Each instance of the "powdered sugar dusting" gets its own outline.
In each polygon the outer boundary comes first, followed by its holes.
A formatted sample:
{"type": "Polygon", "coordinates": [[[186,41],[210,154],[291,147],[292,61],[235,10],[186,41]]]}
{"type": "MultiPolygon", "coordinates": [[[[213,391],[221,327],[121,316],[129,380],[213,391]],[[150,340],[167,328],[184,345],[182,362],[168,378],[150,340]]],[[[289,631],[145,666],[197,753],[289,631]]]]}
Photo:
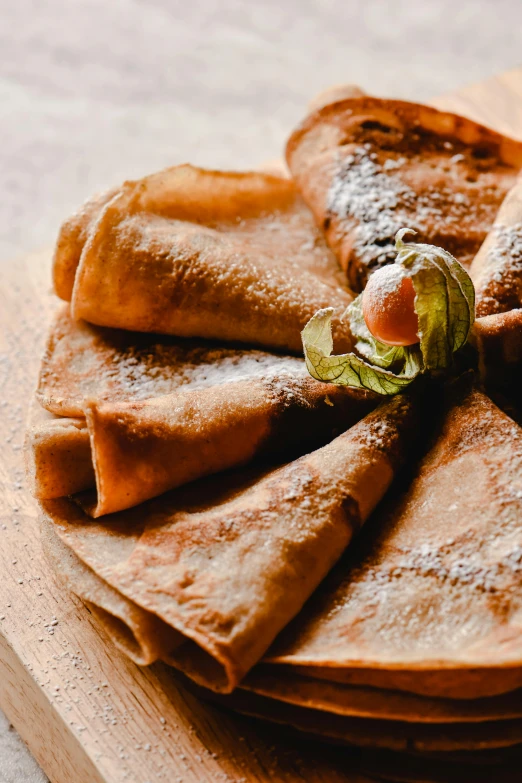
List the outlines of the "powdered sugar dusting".
{"type": "Polygon", "coordinates": [[[305,374],[304,362],[296,357],[274,355],[255,350],[246,351],[223,348],[194,348],[186,352],[173,346],[166,348],[161,345],[154,345],[152,351],[144,353],[132,348],[123,354],[115,355],[106,370],[105,379],[107,384],[118,386],[121,395],[129,399],[144,399],[173,391],[177,388],[188,389],[201,389],[220,384],[258,378],[288,375],[305,374]]]}
{"type": "Polygon", "coordinates": [[[489,248],[484,262],[485,274],[485,279],[480,282],[477,293],[477,311],[479,315],[494,314],[518,307],[522,302],[522,223],[519,222],[509,226],[499,224],[492,228],[492,242],[489,248]]]}
{"type": "Polygon", "coordinates": [[[94,398],[100,401],[124,401],[143,400],[178,391],[202,389],[221,384],[261,378],[272,379],[277,378],[280,386],[297,378],[308,376],[303,358],[269,353],[261,350],[227,346],[216,346],[202,341],[165,339],[103,329],[63,319],[57,326],[57,337],[52,339],[43,361],[38,395],[45,408],[62,415],[82,415],[84,398],[94,398]]]}
{"type": "Polygon", "coordinates": [[[352,551],[337,572],[335,583],[327,584],[309,625],[302,630],[296,653],[304,659],[319,662],[327,655],[339,660],[388,661],[435,661],[439,667],[441,660],[484,663],[520,660],[520,614],[522,610],[522,431],[480,394],[451,410],[441,439],[425,460],[420,475],[391,509],[387,505],[361,543],[362,549],[352,551]]]}
{"type": "MultiPolygon", "coordinates": [[[[385,169],[378,164],[378,155],[371,152],[371,144],[355,147],[353,154],[343,159],[336,175],[333,180],[328,196],[327,209],[341,219],[352,218],[358,223],[355,245],[356,252],[363,257],[369,266],[372,262],[382,265],[395,257],[394,235],[405,223],[403,207],[407,205],[413,206],[415,199],[415,193],[397,177],[390,174],[389,163],[385,169]]],[[[395,168],[399,168],[401,164],[398,160],[393,162],[395,168]]]]}
{"type": "Polygon", "coordinates": [[[375,295],[377,293],[384,298],[396,292],[399,288],[402,281],[407,275],[405,268],[398,264],[393,263],[388,265],[379,271],[379,275],[372,278],[372,291],[375,295]]]}
{"type": "MultiPolygon", "coordinates": [[[[387,157],[380,164],[379,156],[371,144],[365,143],[354,148],[352,154],[345,156],[338,152],[335,174],[327,198],[327,211],[340,220],[340,229],[343,236],[353,231],[353,245],[352,252],[369,271],[395,259],[396,254],[394,237],[397,231],[406,226],[415,230],[422,236],[431,235],[437,225],[437,234],[456,234],[463,220],[477,213],[468,195],[460,189],[457,193],[454,184],[430,186],[431,176],[426,173],[423,179],[423,189],[417,192],[407,184],[407,180],[412,178],[405,175],[409,161],[404,157],[393,158],[387,157]]],[[[453,156],[454,166],[461,160],[453,156]]]]}

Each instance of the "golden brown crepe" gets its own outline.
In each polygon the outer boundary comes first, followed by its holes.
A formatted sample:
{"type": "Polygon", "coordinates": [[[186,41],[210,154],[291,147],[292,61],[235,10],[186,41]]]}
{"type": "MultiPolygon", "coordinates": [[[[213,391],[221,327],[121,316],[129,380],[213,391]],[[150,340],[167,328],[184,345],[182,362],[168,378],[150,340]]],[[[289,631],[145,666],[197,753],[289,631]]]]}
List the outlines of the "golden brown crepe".
{"type": "Polygon", "coordinates": [[[441,433],[406,490],[393,506],[387,505],[362,538],[319,591],[296,622],[284,632],[267,657],[267,661],[335,673],[360,669],[364,676],[380,670],[382,687],[399,688],[394,672],[409,672],[408,689],[415,691],[418,674],[422,694],[427,673],[431,695],[470,697],[467,675],[470,671],[476,697],[493,695],[521,684],[522,650],[522,551],[519,528],[522,511],[522,429],[477,390],[457,396],[445,417],[441,433]]]}
{"type": "Polygon", "coordinates": [[[429,107],[401,101],[362,97],[337,101],[314,112],[292,133],[287,146],[287,161],[295,182],[346,273],[353,290],[363,290],[369,273],[395,258],[394,236],[404,226],[417,230],[417,241],[443,246],[464,264],[469,265],[493,223],[497,211],[506,193],[513,185],[522,163],[522,143],[504,137],[470,120],[429,107]]]}
{"type": "Polygon", "coordinates": [[[26,473],[31,493],[37,498],[56,498],[86,490],[95,485],[95,477],[89,435],[85,419],[77,418],[56,417],[35,404],[30,416],[24,444],[24,453],[26,473]]]}
{"type": "Polygon", "coordinates": [[[352,744],[362,747],[370,747],[412,752],[435,753],[459,750],[467,751],[505,748],[522,743],[522,719],[501,720],[478,723],[423,724],[349,717],[302,707],[268,698],[240,689],[229,695],[220,695],[198,688],[196,693],[245,714],[282,724],[286,724],[315,737],[327,738],[336,742],[352,744]]]}
{"type": "MultiPolygon", "coordinates": [[[[379,689],[404,691],[427,697],[469,700],[488,697],[506,693],[522,688],[522,667],[499,667],[492,664],[491,667],[474,667],[464,669],[442,670],[438,667],[412,670],[378,668],[307,666],[299,666],[298,674],[332,682],[356,686],[366,686],[379,689]],[[484,684],[490,681],[494,682],[494,691],[492,694],[484,684]]],[[[286,676],[287,671],[295,673],[294,666],[273,665],[281,669],[281,676],[286,676]]]]}
{"type": "Polygon", "coordinates": [[[58,316],[51,333],[39,387],[39,399],[51,409],[88,417],[45,420],[29,429],[26,452],[33,493],[40,498],[60,497],[96,486],[97,496],[84,501],[87,512],[96,517],[126,508],[205,475],[249,462],[255,456],[294,456],[325,443],[356,422],[377,405],[379,395],[321,384],[310,378],[301,359],[193,344],[154,343],[132,340],[132,335],[74,322],[64,310],[58,316]],[[170,385],[179,390],[167,395],[157,394],[170,385]]]}
{"type": "Polygon", "coordinates": [[[476,308],[478,316],[487,316],[498,313],[504,313],[522,306],[522,178],[519,177],[501,205],[491,230],[474,259],[470,269],[470,273],[476,289],[476,308]]]}
{"type": "Polygon", "coordinates": [[[90,199],[76,212],[62,224],[57,241],[54,254],[53,267],[54,287],[58,296],[67,301],[71,300],[76,270],[78,266],[82,250],[88,238],[90,232],[106,204],[115,197],[118,192],[118,188],[113,188],[90,199]]]}
{"type": "Polygon", "coordinates": [[[513,718],[522,718],[522,691],[518,690],[498,696],[479,699],[428,698],[405,692],[361,686],[354,686],[303,676],[290,667],[280,670],[275,666],[259,665],[253,669],[241,683],[241,688],[270,698],[299,706],[347,716],[402,721],[413,723],[445,723],[480,722],[513,718]]]}
{"type": "Polygon", "coordinates": [[[93,400],[85,404],[86,419],[60,419],[38,425],[29,430],[27,442],[27,460],[33,480],[33,494],[41,498],[59,497],[96,486],[96,492],[81,500],[82,506],[93,518],[125,509],[200,477],[248,463],[255,457],[298,455],[309,449],[323,444],[355,423],[377,405],[377,396],[352,389],[332,388],[307,377],[294,379],[282,376],[278,379],[258,379],[214,386],[203,390],[183,391],[143,401],[98,404],[93,400]]]}
{"type": "Polygon", "coordinates": [[[138,665],[147,665],[162,657],[166,656],[179,644],[183,641],[183,637],[153,614],[142,609],[102,580],[75,555],[73,551],[62,542],[57,534],[54,525],[42,515],[41,522],[41,537],[44,553],[60,585],[80,597],[95,616],[114,644],[138,665]]]}
{"type": "Polygon", "coordinates": [[[83,417],[86,400],[95,400],[99,403],[119,403],[145,400],[171,393],[179,389],[199,390],[220,384],[260,378],[287,377],[308,377],[303,359],[239,347],[221,346],[203,341],[183,340],[102,328],[71,318],[68,306],[64,306],[57,313],[51,329],[41,367],[36,397],[42,406],[55,414],[72,417],[83,417]]]}
{"type": "Polygon", "coordinates": [[[103,326],[255,344],[301,353],[300,331],[318,309],[329,306],[336,308],[334,332],[341,350],[349,350],[353,343],[348,328],[338,320],[352,299],[333,254],[328,249],[309,212],[289,179],[260,172],[241,173],[210,171],[183,164],[134,182],[126,182],[98,214],[95,208],[91,224],[76,236],[78,246],[73,253],[67,241],[59,242],[54,264],[55,290],[68,299],[71,258],[80,255],[71,300],[73,316],[103,326]]]}
{"type": "Polygon", "coordinates": [[[101,579],[139,607],[155,615],[186,637],[187,642],[174,650],[167,659],[210,688],[229,692],[266,650],[271,641],[298,611],[339,557],[353,535],[388,488],[397,469],[419,431],[419,398],[401,394],[382,404],[378,409],[326,446],[265,475],[247,473],[198,482],[139,507],[104,518],[102,522],[90,521],[74,503],[64,499],[44,502],[44,508],[61,540],[101,579]]]}

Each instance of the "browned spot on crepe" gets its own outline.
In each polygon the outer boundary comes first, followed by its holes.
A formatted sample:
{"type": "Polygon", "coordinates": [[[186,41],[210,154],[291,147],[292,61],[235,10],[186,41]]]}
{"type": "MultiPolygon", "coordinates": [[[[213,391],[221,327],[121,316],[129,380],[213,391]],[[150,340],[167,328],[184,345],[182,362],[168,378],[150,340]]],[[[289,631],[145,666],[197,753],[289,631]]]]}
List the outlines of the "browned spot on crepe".
{"type": "Polygon", "coordinates": [[[522,145],[467,119],[425,106],[401,101],[362,97],[344,100],[328,105],[309,115],[290,137],[287,148],[287,161],[298,187],[346,272],[351,287],[359,291],[363,289],[369,273],[395,258],[394,237],[398,229],[405,226],[417,230],[416,240],[442,246],[465,264],[469,265],[493,223],[497,211],[506,193],[513,185],[522,161],[522,145]]]}

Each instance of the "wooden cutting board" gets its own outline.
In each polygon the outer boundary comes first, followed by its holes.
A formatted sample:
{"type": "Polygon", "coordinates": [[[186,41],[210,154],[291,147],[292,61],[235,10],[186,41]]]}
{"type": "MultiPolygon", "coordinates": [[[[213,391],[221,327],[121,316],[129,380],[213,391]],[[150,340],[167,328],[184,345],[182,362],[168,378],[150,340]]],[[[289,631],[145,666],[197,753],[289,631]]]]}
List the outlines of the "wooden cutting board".
{"type": "MultiPolygon", "coordinates": [[[[36,504],[25,488],[22,448],[26,412],[34,387],[49,317],[57,303],[50,292],[50,253],[39,253],[9,264],[0,288],[0,658],[0,704],[53,783],[157,783],[283,783],[362,783],[365,779],[353,771],[353,756],[349,750],[331,749],[286,735],[282,729],[270,727],[202,704],[177,683],[174,674],[161,664],[141,670],[120,655],[101,634],[88,610],[78,601],[59,592],[42,558],[38,533],[36,504]]],[[[522,137],[522,68],[435,100],[433,105],[462,113],[509,134],[522,137]]]]}

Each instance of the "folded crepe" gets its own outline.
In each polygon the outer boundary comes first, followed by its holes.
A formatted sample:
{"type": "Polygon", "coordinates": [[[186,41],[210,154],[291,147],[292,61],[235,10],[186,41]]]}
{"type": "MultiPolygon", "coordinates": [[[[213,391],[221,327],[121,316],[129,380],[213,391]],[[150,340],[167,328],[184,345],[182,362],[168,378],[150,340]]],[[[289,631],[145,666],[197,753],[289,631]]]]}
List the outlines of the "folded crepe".
{"type": "Polygon", "coordinates": [[[60,497],[96,487],[96,493],[82,499],[83,508],[94,517],[122,510],[202,476],[249,462],[255,457],[292,457],[324,444],[356,422],[377,405],[378,396],[358,390],[327,386],[310,378],[302,360],[244,350],[169,343],[150,343],[123,333],[74,322],[66,311],[60,312],[53,327],[41,373],[38,397],[47,407],[70,415],[59,420],[42,410],[40,416],[29,428],[26,440],[26,458],[33,494],[41,498],[60,497]],[[170,386],[178,389],[167,395],[160,393],[170,386]]]}
{"type": "Polygon", "coordinates": [[[199,337],[256,344],[300,353],[301,349],[300,331],[318,309],[332,305],[336,313],[334,331],[342,351],[351,349],[353,342],[348,330],[338,320],[352,299],[336,261],[315,226],[313,218],[289,179],[260,172],[240,173],[212,171],[185,165],[168,169],[138,181],[125,183],[110,200],[97,202],[78,217],[67,222],[60,236],[54,262],[54,277],[57,294],[71,302],[73,316],[98,325],[188,337],[199,337]],[[81,227],[74,231],[75,220],[81,227]]]}
{"type": "Polygon", "coordinates": [[[492,226],[497,211],[522,165],[522,143],[509,139],[470,120],[429,107],[402,101],[360,97],[337,101],[310,114],[290,137],[287,147],[287,161],[295,182],[346,273],[351,287],[358,291],[363,289],[370,272],[396,258],[394,236],[404,226],[416,230],[418,241],[442,246],[468,266],[492,226]]]}
{"type": "MultiPolygon", "coordinates": [[[[185,641],[164,657],[199,682],[217,691],[229,692],[259,659],[282,628],[294,617],[333,565],[387,489],[419,431],[420,403],[418,396],[402,395],[392,398],[326,446],[280,468],[261,475],[252,471],[200,481],[125,512],[105,517],[102,523],[88,519],[78,506],[67,499],[44,501],[43,508],[60,540],[106,585],[183,635],[185,641]]],[[[109,614],[112,610],[89,595],[87,600],[109,614]]],[[[82,597],[81,588],[71,577],[71,589],[82,597]]]]}
{"type": "MultiPolygon", "coordinates": [[[[310,666],[300,665],[297,671],[301,675],[316,679],[358,687],[368,687],[385,690],[404,691],[425,697],[439,699],[443,698],[465,700],[482,699],[520,690],[522,686],[522,667],[473,667],[441,671],[440,667],[421,669],[406,669],[343,667],[310,666]],[[494,681],[493,689],[484,686],[484,682],[494,681]]],[[[273,665],[279,672],[278,676],[286,676],[288,672],[295,673],[296,669],[292,665],[286,666],[276,663],[273,665]]],[[[270,665],[263,664],[264,668],[270,665]]]]}
{"type": "Polygon", "coordinates": [[[79,595],[108,634],[113,643],[139,665],[147,665],[165,656],[183,641],[183,637],[153,614],[142,609],[101,579],[77,557],[71,549],[64,544],[56,533],[54,525],[46,518],[42,516],[40,529],[44,554],[49,563],[54,564],[53,573],[62,587],[69,590],[74,584],[74,592],[79,595]]]}
{"type": "Polygon", "coordinates": [[[203,341],[186,340],[132,333],[122,330],[100,328],[83,321],[75,321],[71,316],[67,305],[57,311],[53,322],[41,366],[36,398],[44,408],[58,415],[70,417],[84,417],[87,400],[93,399],[100,403],[141,401],[165,395],[181,389],[200,390],[220,384],[260,378],[270,378],[283,376],[308,377],[303,358],[279,355],[242,347],[222,346],[203,341]]]}
{"type": "Polygon", "coordinates": [[[85,419],[60,417],[54,416],[36,404],[31,407],[24,444],[24,455],[26,474],[32,496],[39,498],[57,498],[86,490],[95,485],[95,475],[92,458],[89,435],[85,419]]]}
{"type": "Polygon", "coordinates": [[[494,697],[471,699],[430,698],[402,691],[350,685],[304,676],[291,667],[280,670],[277,666],[257,665],[241,683],[241,688],[270,698],[299,706],[346,716],[402,721],[412,723],[445,723],[480,722],[513,718],[522,718],[522,690],[517,690],[494,697]]]}
{"type": "Polygon", "coordinates": [[[522,719],[511,719],[474,723],[424,724],[350,717],[302,707],[268,698],[240,689],[229,695],[219,695],[197,687],[198,695],[248,715],[290,726],[315,737],[358,746],[387,749],[412,753],[441,753],[459,750],[476,751],[499,748],[507,748],[522,743],[522,719]]]}
{"type": "Polygon", "coordinates": [[[279,378],[257,379],[213,386],[205,389],[179,392],[143,401],[98,403],[92,399],[85,404],[86,419],[68,418],[45,420],[29,429],[26,439],[26,458],[34,496],[42,498],[59,497],[95,487],[96,491],[78,499],[89,516],[97,517],[125,509],[201,477],[247,463],[256,458],[294,456],[325,443],[354,424],[377,405],[377,396],[351,389],[333,388],[307,377],[293,378],[284,375],[279,378]]]}
{"type": "Polygon", "coordinates": [[[497,313],[503,313],[522,306],[522,179],[520,176],[501,204],[492,228],[470,266],[470,273],[476,289],[476,308],[478,316],[486,316],[497,313]]]}
{"type": "Polygon", "coordinates": [[[363,683],[392,689],[403,688],[428,695],[470,698],[494,695],[522,685],[522,549],[520,539],[520,520],[522,516],[522,429],[477,390],[456,395],[445,417],[442,430],[405,492],[392,505],[388,504],[364,533],[357,547],[353,547],[295,622],[286,629],[265,659],[271,663],[305,667],[304,673],[357,683],[352,674],[358,669],[363,683]]]}

